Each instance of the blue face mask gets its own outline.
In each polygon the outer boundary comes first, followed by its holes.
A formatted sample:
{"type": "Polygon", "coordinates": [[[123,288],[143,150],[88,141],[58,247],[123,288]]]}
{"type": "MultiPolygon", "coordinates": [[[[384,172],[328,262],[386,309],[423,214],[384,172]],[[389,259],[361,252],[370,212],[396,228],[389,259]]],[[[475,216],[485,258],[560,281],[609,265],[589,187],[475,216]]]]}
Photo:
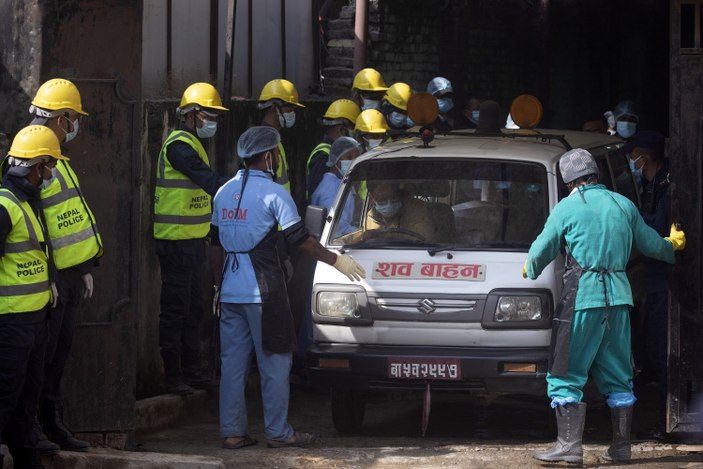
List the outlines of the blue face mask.
{"type": "Polygon", "coordinates": [[[363,103],[361,107],[362,111],[365,110],[372,109],[379,110],[380,108],[380,101],[366,98],[363,98],[363,103]]]}
{"type": "Polygon", "coordinates": [[[389,200],[383,203],[375,202],[375,208],[378,213],[384,217],[391,218],[395,216],[399,211],[402,206],[402,202],[399,200],[389,200]]]}
{"type": "Polygon", "coordinates": [[[617,121],[616,126],[616,130],[619,135],[624,138],[630,138],[635,133],[637,124],[636,122],[622,121],[617,121]]]}
{"type": "Polygon", "coordinates": [[[388,124],[395,128],[405,128],[407,119],[407,117],[405,114],[394,111],[389,114],[388,124]]]}
{"type": "Polygon", "coordinates": [[[414,121],[408,116],[406,119],[406,127],[409,128],[414,127],[415,125],[414,121]]]}
{"type": "Polygon", "coordinates": [[[296,116],[295,111],[290,111],[290,112],[279,114],[279,122],[282,128],[292,128],[296,121],[296,116]]]}
{"type": "Polygon", "coordinates": [[[203,126],[196,129],[198,137],[205,139],[206,138],[210,138],[214,136],[217,130],[217,122],[215,121],[203,120],[203,126]]]}
{"type": "Polygon", "coordinates": [[[471,112],[471,119],[476,123],[478,123],[479,119],[480,111],[476,110],[475,110],[471,112]]]}
{"type": "Polygon", "coordinates": [[[630,169],[633,176],[635,180],[638,185],[641,185],[642,177],[642,169],[637,169],[635,166],[635,162],[640,158],[642,157],[639,157],[634,160],[630,159],[629,162],[630,169]]]}
{"type": "Polygon", "coordinates": [[[451,98],[439,98],[441,99],[437,99],[438,103],[439,111],[440,113],[444,114],[448,112],[453,108],[454,104],[453,99],[451,98]]]}
{"type": "Polygon", "coordinates": [[[350,160],[342,160],[339,162],[339,166],[340,164],[339,170],[342,175],[346,174],[350,166],[352,161],[350,160]]]}

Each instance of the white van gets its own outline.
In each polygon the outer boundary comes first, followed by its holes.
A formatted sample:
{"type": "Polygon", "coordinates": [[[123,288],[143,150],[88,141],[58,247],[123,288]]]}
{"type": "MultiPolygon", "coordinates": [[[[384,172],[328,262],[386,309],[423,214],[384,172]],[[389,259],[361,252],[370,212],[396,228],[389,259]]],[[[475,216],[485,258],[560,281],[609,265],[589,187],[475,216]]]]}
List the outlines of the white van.
{"type": "Polygon", "coordinates": [[[357,431],[363,423],[365,394],[376,391],[425,390],[484,394],[507,393],[544,394],[554,304],[560,294],[563,259],[551,263],[536,281],[522,279],[522,269],[530,245],[542,229],[551,209],[565,193],[558,170],[558,159],[568,148],[587,148],[598,161],[602,183],[637,202],[635,186],[620,139],[595,133],[539,130],[480,137],[469,132],[436,137],[428,146],[416,138],[400,140],[358,157],[345,176],[331,211],[309,206],[305,223],[326,248],[349,254],[364,267],[368,275],[362,282],[352,282],[329,265],[317,263],[312,294],[313,344],[306,358],[312,384],[331,389],[333,421],[339,432],[357,431]],[[373,196],[380,186],[393,188],[394,198],[402,202],[399,225],[383,227],[375,210],[373,196]],[[354,203],[351,223],[341,221],[344,205],[354,203]]]}

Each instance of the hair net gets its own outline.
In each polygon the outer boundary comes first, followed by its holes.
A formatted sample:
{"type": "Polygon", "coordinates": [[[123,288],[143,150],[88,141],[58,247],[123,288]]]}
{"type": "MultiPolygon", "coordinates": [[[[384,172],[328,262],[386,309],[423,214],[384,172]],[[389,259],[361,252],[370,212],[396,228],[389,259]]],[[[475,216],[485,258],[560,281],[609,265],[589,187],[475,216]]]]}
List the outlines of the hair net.
{"type": "Polygon", "coordinates": [[[579,148],[575,148],[564,153],[559,160],[559,168],[563,179],[565,183],[571,182],[581,177],[591,175],[598,175],[599,172],[597,164],[592,155],[587,150],[579,148]]]}
{"type": "Polygon", "coordinates": [[[621,100],[615,107],[613,113],[616,120],[618,120],[621,116],[625,115],[629,115],[633,116],[638,119],[639,117],[637,110],[636,110],[634,102],[630,100],[621,100]]]}
{"type": "Polygon", "coordinates": [[[340,137],[335,140],[331,147],[327,163],[326,163],[328,167],[332,167],[344,156],[349,152],[353,150],[358,150],[361,154],[363,151],[362,147],[354,138],[348,137],[340,137]]]}
{"type": "Polygon", "coordinates": [[[427,92],[435,96],[439,96],[446,93],[453,93],[453,88],[451,82],[447,79],[443,77],[435,77],[428,83],[427,88],[427,92]]]}
{"type": "Polygon", "coordinates": [[[239,157],[244,159],[249,158],[277,147],[280,142],[280,136],[277,130],[272,127],[266,126],[256,126],[248,129],[239,137],[237,144],[237,153],[239,157]]]}

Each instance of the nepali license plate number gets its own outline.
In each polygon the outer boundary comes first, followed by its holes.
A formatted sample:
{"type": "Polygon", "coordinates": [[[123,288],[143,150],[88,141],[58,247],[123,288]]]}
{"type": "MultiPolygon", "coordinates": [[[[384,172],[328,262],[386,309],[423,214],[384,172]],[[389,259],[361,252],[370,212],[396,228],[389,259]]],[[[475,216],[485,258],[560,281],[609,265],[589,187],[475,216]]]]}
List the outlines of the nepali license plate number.
{"type": "Polygon", "coordinates": [[[432,358],[428,359],[416,358],[394,357],[387,358],[387,377],[393,379],[417,379],[440,380],[461,380],[461,368],[459,359],[436,359],[432,358]]]}

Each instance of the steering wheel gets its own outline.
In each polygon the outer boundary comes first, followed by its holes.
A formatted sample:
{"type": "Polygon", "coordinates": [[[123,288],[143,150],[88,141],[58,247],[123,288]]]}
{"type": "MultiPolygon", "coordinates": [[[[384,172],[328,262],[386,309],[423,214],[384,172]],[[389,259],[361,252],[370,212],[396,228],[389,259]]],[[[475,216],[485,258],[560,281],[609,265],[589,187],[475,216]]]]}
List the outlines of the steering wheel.
{"type": "Polygon", "coordinates": [[[423,235],[411,230],[403,228],[380,228],[366,231],[364,237],[366,239],[374,238],[379,237],[386,237],[399,234],[415,238],[421,241],[425,241],[426,239],[423,235]]]}

